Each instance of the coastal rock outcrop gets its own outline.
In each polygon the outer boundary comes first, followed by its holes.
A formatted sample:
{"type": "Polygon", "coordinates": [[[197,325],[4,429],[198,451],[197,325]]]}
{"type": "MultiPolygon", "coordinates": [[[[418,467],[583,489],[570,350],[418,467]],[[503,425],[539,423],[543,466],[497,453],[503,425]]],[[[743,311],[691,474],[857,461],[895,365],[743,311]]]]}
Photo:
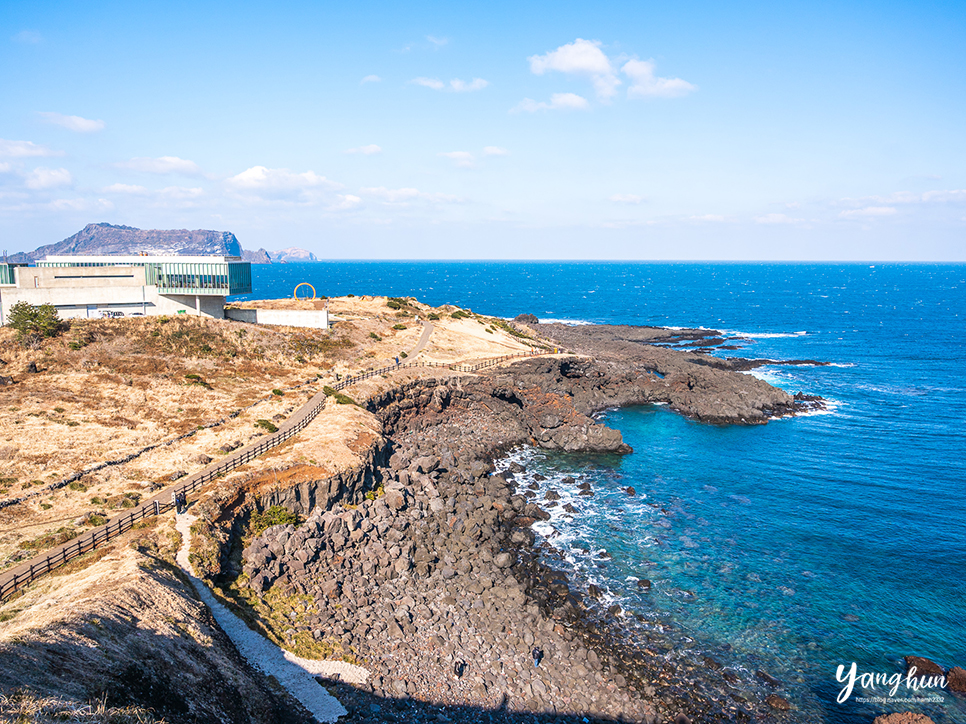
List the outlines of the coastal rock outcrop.
{"type": "MultiPolygon", "coordinates": [[[[542,324],[534,327],[560,345],[593,360],[562,363],[555,382],[573,390],[576,409],[587,414],[613,406],[653,403],[661,403],[690,418],[704,422],[724,424],[761,424],[772,418],[823,408],[823,400],[810,396],[795,397],[749,374],[740,374],[741,365],[733,365],[729,360],[661,346],[684,338],[699,337],[703,330],[692,330],[695,334],[661,328],[621,326],[542,324]]],[[[552,370],[541,369],[545,375],[552,370]]]]}
{"type": "MultiPolygon", "coordinates": [[[[509,465],[505,474],[494,472],[493,457],[521,443],[564,451],[628,453],[619,433],[595,421],[590,414],[617,401],[652,400],[662,377],[588,359],[545,358],[528,360],[475,377],[455,376],[409,382],[370,398],[366,407],[381,419],[388,445],[372,466],[369,495],[329,507],[314,507],[302,526],[274,526],[249,541],[243,552],[243,583],[256,596],[275,590],[311,600],[306,615],[291,629],[348,650],[365,661],[374,674],[369,687],[337,690],[354,721],[381,722],[386,706],[396,718],[413,718],[420,706],[444,706],[448,720],[474,721],[480,708],[497,713],[516,711],[551,713],[560,721],[580,722],[584,718],[660,722],[685,710],[694,721],[745,721],[794,706],[754,677],[739,677],[730,665],[709,666],[698,658],[679,669],[669,663],[666,649],[653,642],[645,649],[630,642],[620,622],[629,614],[593,586],[585,591],[565,571],[554,568],[552,548],[537,549],[533,525],[550,517],[544,508],[559,504],[550,490],[541,499],[514,478],[525,473],[524,465],[509,465]],[[760,691],[757,701],[729,695],[737,685],[760,691]]],[[[580,492],[594,495],[584,480],[580,492]]],[[[560,484],[579,485],[572,477],[560,484]]]]}

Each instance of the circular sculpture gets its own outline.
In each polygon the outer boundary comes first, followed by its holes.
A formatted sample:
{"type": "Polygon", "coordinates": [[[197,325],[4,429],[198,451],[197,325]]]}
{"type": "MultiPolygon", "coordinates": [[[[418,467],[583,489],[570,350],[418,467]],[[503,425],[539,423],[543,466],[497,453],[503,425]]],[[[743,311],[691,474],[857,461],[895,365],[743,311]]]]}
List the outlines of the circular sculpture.
{"type": "Polygon", "coordinates": [[[316,291],[312,285],[304,282],[297,285],[293,293],[293,298],[298,299],[297,293],[298,289],[302,286],[308,286],[312,291],[312,295],[311,299],[316,299],[316,291]]]}

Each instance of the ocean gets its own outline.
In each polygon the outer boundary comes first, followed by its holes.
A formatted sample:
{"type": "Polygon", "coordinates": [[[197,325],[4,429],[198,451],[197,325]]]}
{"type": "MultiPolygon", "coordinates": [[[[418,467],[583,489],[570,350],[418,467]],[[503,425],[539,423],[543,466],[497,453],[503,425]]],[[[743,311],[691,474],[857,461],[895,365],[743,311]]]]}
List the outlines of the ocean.
{"type": "Polygon", "coordinates": [[[925,656],[947,667],[966,664],[966,432],[962,405],[966,398],[966,266],[954,264],[836,264],[572,262],[337,262],[253,266],[256,298],[289,297],[297,282],[310,282],[321,295],[370,294],[413,296],[432,305],[451,303],[503,318],[529,312],[546,321],[715,328],[735,338],[742,349],[715,354],[772,359],[815,359],[831,366],[766,366],[753,373],[788,391],[821,395],[829,401],[829,411],[750,427],[720,427],[695,423],[654,405],[605,411],[600,420],[621,431],[634,453],[626,456],[567,455],[527,449],[510,455],[528,467],[520,482],[539,472],[547,477],[540,490],[555,489],[580,512],[569,516],[559,506],[538,530],[583,583],[596,583],[605,593],[604,602],[620,604],[630,637],[663,636],[668,661],[677,665],[709,656],[740,677],[736,690],[758,698],[772,690],[754,675],[760,669],[782,682],[776,691],[796,705],[783,721],[870,722],[878,713],[920,711],[940,723],[966,722],[965,700],[942,691],[856,687],[841,703],[837,668],[890,675],[904,672],[904,655],[925,656]],[[568,474],[591,483],[595,497],[579,497],[559,480],[568,474]],[[648,592],[637,585],[643,578],[652,583],[648,592]]]}

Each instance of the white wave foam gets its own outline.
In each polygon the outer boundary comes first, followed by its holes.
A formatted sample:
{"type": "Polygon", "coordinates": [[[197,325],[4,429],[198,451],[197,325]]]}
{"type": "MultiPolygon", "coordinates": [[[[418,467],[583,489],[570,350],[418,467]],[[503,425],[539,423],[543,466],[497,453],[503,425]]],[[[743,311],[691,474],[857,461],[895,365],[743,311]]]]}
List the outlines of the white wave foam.
{"type": "Polygon", "coordinates": [[[592,325],[594,322],[585,320],[564,318],[540,318],[540,322],[545,324],[558,323],[570,326],[592,325]]]}
{"type": "Polygon", "coordinates": [[[769,333],[765,332],[755,333],[749,333],[731,330],[727,330],[722,332],[728,336],[732,336],[753,339],[788,338],[793,338],[807,336],[807,331],[800,331],[788,333],[769,333]]]}

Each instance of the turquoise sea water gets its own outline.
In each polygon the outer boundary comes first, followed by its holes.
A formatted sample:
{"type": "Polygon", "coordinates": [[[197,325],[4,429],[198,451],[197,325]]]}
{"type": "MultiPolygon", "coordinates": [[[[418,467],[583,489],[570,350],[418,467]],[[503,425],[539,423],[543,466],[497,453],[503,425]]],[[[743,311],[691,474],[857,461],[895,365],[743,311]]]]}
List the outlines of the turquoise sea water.
{"type": "MultiPolygon", "coordinates": [[[[707,652],[748,681],[760,667],[784,682],[780,692],[796,704],[791,721],[866,722],[884,711],[920,710],[940,722],[966,722],[964,700],[942,694],[940,704],[920,701],[860,702],[858,697],[888,696],[883,689],[856,691],[846,703],[837,704],[836,666],[856,663],[859,672],[901,672],[903,655],[923,655],[947,666],[966,665],[966,511],[966,435],[963,406],[966,396],[966,265],[842,264],[333,262],[253,268],[256,297],[287,296],[298,281],[312,282],[321,294],[411,295],[431,304],[452,303],[506,318],[529,311],[543,320],[712,327],[743,338],[742,350],[721,355],[789,359],[810,358],[835,363],[829,367],[765,367],[755,372],[784,389],[822,395],[831,401],[831,412],[752,427],[716,427],[693,423],[661,408],[641,407],[605,412],[605,423],[620,430],[635,452],[625,457],[572,456],[520,450],[531,472],[541,472],[581,513],[566,517],[558,507],[544,532],[583,580],[596,582],[614,600],[644,620],[629,619],[639,631],[660,628],[679,642],[671,658],[707,652]],[[554,482],[569,474],[585,476],[596,496],[576,498],[554,482]],[[651,593],[638,593],[637,578],[653,581],[651,593]],[[630,484],[639,494],[630,498],[620,489],[630,484]]],[[[914,698],[903,686],[895,697],[914,698]]]]}

